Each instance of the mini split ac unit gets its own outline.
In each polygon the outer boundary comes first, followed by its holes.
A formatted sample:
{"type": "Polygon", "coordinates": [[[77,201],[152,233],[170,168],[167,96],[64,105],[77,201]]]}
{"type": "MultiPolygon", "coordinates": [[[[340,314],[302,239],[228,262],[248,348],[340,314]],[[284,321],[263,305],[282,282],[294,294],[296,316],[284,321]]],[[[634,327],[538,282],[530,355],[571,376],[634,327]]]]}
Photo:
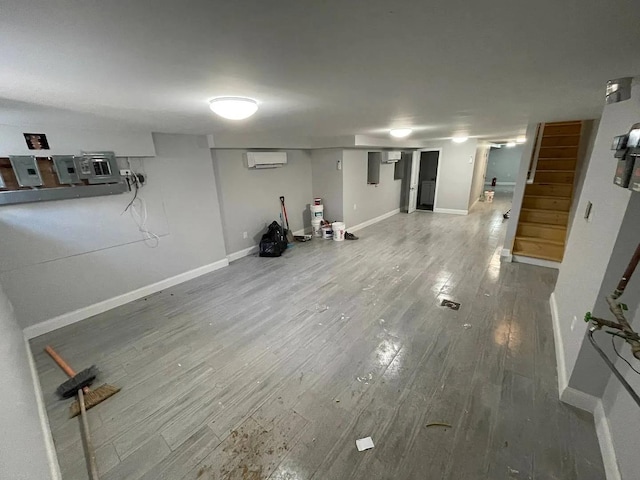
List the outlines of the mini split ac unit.
{"type": "Polygon", "coordinates": [[[246,156],[247,156],[248,167],[251,169],[261,169],[282,167],[287,164],[287,152],[247,152],[246,156]]]}
{"type": "Polygon", "coordinates": [[[387,152],[383,152],[382,161],[382,163],[395,163],[401,160],[402,151],[389,151],[387,152]]]}

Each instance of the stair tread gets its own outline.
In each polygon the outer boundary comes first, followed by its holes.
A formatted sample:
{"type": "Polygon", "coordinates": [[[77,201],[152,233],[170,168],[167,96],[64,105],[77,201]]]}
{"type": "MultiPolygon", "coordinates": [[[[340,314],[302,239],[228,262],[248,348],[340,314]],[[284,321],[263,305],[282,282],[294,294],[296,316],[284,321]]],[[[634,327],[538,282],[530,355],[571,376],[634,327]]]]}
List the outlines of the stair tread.
{"type": "Polygon", "coordinates": [[[532,242],[547,244],[560,246],[564,246],[565,242],[564,241],[554,240],[537,237],[526,236],[516,235],[516,239],[532,242]]]}
{"type": "Polygon", "coordinates": [[[535,179],[534,182],[529,185],[565,185],[563,186],[569,185],[573,185],[573,182],[569,183],[565,182],[535,182],[535,179]]]}
{"type": "Polygon", "coordinates": [[[522,225],[529,226],[541,227],[540,226],[547,228],[555,229],[560,230],[565,230],[566,232],[567,226],[560,225],[554,224],[548,224],[533,222],[519,222],[518,226],[522,225]]]}
{"type": "Polygon", "coordinates": [[[557,200],[555,199],[566,200],[571,200],[571,196],[561,196],[541,195],[526,194],[525,193],[524,198],[531,198],[548,199],[552,199],[557,200]]]}
{"type": "Polygon", "coordinates": [[[541,259],[546,260],[558,262],[562,262],[562,257],[555,257],[555,256],[539,254],[531,252],[524,250],[513,250],[512,253],[514,255],[518,255],[541,259]]]}
{"type": "Polygon", "coordinates": [[[577,156],[575,157],[539,157],[539,160],[546,160],[544,161],[553,160],[557,160],[561,161],[565,160],[577,160],[577,156]]]}
{"type": "Polygon", "coordinates": [[[575,148],[580,146],[577,144],[575,145],[554,145],[556,146],[546,145],[547,146],[541,145],[540,147],[541,149],[548,148],[575,148]]]}
{"type": "Polygon", "coordinates": [[[521,211],[536,212],[540,211],[545,212],[552,212],[562,214],[568,214],[568,212],[562,211],[553,210],[537,208],[521,208],[521,211]]]}
{"type": "Polygon", "coordinates": [[[575,173],[575,170],[566,170],[546,169],[536,169],[536,173],[546,172],[563,173],[575,173]]]}

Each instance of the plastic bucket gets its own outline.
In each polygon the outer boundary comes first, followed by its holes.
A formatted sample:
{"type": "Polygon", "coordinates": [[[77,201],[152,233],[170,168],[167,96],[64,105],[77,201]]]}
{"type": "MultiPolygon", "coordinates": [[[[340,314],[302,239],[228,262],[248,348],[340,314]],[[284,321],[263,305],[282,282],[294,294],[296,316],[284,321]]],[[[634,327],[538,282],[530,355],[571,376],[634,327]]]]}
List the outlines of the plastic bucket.
{"type": "Polygon", "coordinates": [[[493,201],[494,193],[493,191],[485,191],[484,194],[485,194],[485,198],[488,203],[490,203],[493,201]]]}
{"type": "Polygon", "coordinates": [[[322,205],[322,199],[320,197],[316,197],[315,199],[314,197],[314,204],[315,206],[319,206],[322,205]]]}
{"type": "Polygon", "coordinates": [[[343,241],[345,237],[345,233],[346,229],[345,223],[341,222],[335,222],[332,224],[333,234],[333,240],[336,241],[343,241]]]}
{"type": "Polygon", "coordinates": [[[311,222],[312,228],[312,235],[315,237],[322,237],[322,232],[321,219],[317,219],[313,218],[311,222]]]}
{"type": "Polygon", "coordinates": [[[333,238],[333,231],[331,227],[329,226],[323,226],[322,229],[322,237],[327,240],[329,240],[333,238]]]}
{"type": "Polygon", "coordinates": [[[311,212],[313,218],[317,218],[319,219],[323,218],[323,205],[310,205],[311,212]]]}

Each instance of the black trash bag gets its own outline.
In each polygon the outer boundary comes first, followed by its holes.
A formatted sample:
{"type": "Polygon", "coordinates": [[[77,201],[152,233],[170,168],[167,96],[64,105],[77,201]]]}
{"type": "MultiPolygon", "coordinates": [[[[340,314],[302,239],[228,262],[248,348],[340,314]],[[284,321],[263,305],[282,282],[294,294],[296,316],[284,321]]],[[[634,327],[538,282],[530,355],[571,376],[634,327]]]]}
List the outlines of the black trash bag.
{"type": "Polygon", "coordinates": [[[259,257],[280,257],[287,247],[287,242],[284,230],[275,220],[268,227],[267,233],[262,236],[259,247],[259,257]]]}

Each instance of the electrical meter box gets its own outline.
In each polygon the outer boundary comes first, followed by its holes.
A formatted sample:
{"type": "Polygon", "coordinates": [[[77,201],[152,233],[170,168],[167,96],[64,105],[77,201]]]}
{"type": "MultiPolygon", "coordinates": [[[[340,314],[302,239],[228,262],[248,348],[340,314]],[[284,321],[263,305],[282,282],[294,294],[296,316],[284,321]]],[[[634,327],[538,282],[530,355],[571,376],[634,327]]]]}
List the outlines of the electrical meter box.
{"type": "Polygon", "coordinates": [[[76,162],[79,178],[88,180],[89,184],[95,184],[118,183],[121,181],[119,170],[114,152],[83,152],[82,156],[77,158],[76,162]]]}
{"type": "Polygon", "coordinates": [[[52,158],[57,176],[60,184],[71,184],[82,183],[76,167],[76,161],[74,156],[53,156],[52,158]]]}
{"type": "Polygon", "coordinates": [[[42,186],[43,182],[40,173],[35,156],[10,156],[10,161],[18,183],[20,187],[33,187],[42,186]]]}
{"type": "Polygon", "coordinates": [[[640,192],[640,155],[634,157],[635,161],[634,166],[629,184],[629,189],[635,192],[640,192]]]}
{"type": "Polygon", "coordinates": [[[614,184],[615,184],[621,187],[626,188],[629,186],[630,180],[634,165],[634,157],[630,156],[626,156],[619,159],[617,163],[617,168],[614,177],[614,184]]]}

